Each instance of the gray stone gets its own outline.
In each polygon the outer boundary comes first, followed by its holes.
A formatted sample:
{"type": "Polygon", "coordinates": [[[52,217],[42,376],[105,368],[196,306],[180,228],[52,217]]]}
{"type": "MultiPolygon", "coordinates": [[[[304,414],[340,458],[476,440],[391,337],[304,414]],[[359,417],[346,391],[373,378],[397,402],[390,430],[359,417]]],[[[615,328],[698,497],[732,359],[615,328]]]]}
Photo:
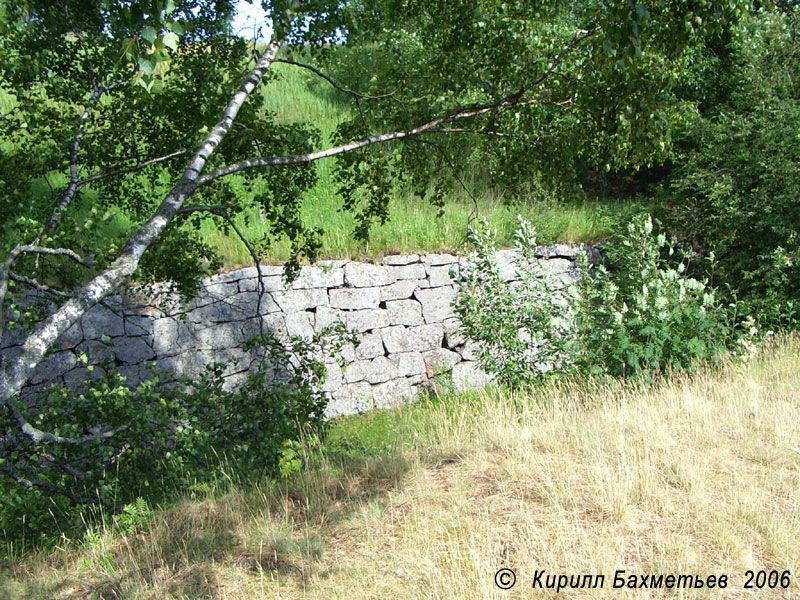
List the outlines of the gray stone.
{"type": "Polygon", "coordinates": [[[351,262],[344,266],[344,281],[347,286],[356,287],[368,287],[388,285],[393,283],[397,280],[392,269],[385,266],[351,262]]]}
{"type": "Polygon", "coordinates": [[[401,280],[391,285],[380,288],[380,300],[385,301],[410,298],[417,289],[425,287],[429,287],[427,281],[409,280],[401,280]]]}
{"type": "Polygon", "coordinates": [[[115,341],[115,353],[118,360],[127,365],[136,364],[154,358],[156,355],[152,348],[146,343],[142,337],[132,337],[128,338],[121,338],[115,341]]]}
{"type": "Polygon", "coordinates": [[[469,361],[462,361],[454,366],[451,372],[452,383],[455,388],[460,391],[468,389],[479,388],[483,387],[492,382],[493,378],[484,371],[477,362],[469,361]]]}
{"type": "Polygon", "coordinates": [[[384,345],[389,353],[394,353],[431,350],[430,349],[441,347],[441,343],[443,338],[443,328],[441,324],[430,324],[412,327],[396,326],[389,327],[381,330],[384,345]]]}
{"type": "Polygon", "coordinates": [[[431,288],[452,285],[454,283],[450,276],[450,272],[451,266],[436,266],[430,268],[430,275],[429,280],[431,288]]]}
{"type": "Polygon", "coordinates": [[[343,373],[341,367],[335,363],[330,363],[325,365],[327,373],[324,381],[319,390],[330,393],[338,390],[344,383],[343,373]]]}
{"type": "Polygon", "coordinates": [[[424,279],[426,276],[426,270],[424,265],[420,263],[416,263],[407,265],[391,267],[391,270],[397,280],[405,280],[424,279]]]}
{"type": "Polygon", "coordinates": [[[329,418],[363,412],[374,407],[374,403],[372,397],[372,386],[367,382],[363,381],[355,383],[344,385],[332,394],[332,400],[325,409],[325,416],[329,418]]]}
{"type": "Polygon", "coordinates": [[[388,256],[383,258],[382,262],[386,265],[398,266],[407,265],[420,262],[420,256],[417,254],[406,254],[404,255],[398,255],[388,256]]]}
{"type": "Polygon", "coordinates": [[[344,275],[343,269],[339,268],[325,268],[305,266],[301,268],[299,276],[293,281],[292,286],[293,289],[338,287],[343,285],[344,275]]]}
{"type": "Polygon", "coordinates": [[[406,402],[415,396],[415,391],[406,379],[399,379],[372,386],[372,392],[375,408],[395,408],[401,406],[406,402]]]}
{"type": "Polygon", "coordinates": [[[562,258],[550,258],[552,259],[540,261],[541,266],[545,272],[554,275],[569,272],[573,267],[573,263],[569,260],[562,258]]]}
{"type": "Polygon", "coordinates": [[[426,254],[422,260],[431,266],[449,265],[457,261],[459,259],[457,257],[451,254],[443,253],[433,253],[429,254],[426,254]]]}
{"type": "Polygon", "coordinates": [[[355,310],[362,309],[377,308],[381,298],[380,288],[374,287],[370,288],[353,289],[351,288],[337,289],[331,289],[329,293],[330,299],[330,307],[335,308],[355,310]]]}
{"type": "Polygon", "coordinates": [[[125,335],[130,337],[137,336],[143,336],[152,334],[153,319],[151,318],[140,316],[130,315],[124,317],[124,325],[125,335]]]}
{"type": "Polygon", "coordinates": [[[86,340],[74,348],[77,356],[85,354],[89,364],[95,365],[107,362],[112,362],[114,359],[114,353],[113,346],[97,340],[86,340]]]}
{"type": "Polygon", "coordinates": [[[283,313],[273,313],[260,317],[256,317],[240,323],[242,334],[242,339],[246,341],[261,334],[261,323],[263,320],[263,325],[265,333],[271,333],[279,338],[285,337],[287,334],[285,319],[283,313]]]}
{"type": "Polygon", "coordinates": [[[385,352],[382,338],[379,333],[367,333],[358,337],[360,342],[354,351],[354,357],[359,360],[372,359],[384,355],[385,352]]]}
{"type": "Polygon", "coordinates": [[[422,304],[422,313],[426,323],[439,323],[447,319],[455,316],[452,309],[451,304],[456,292],[455,287],[441,287],[443,288],[416,290],[413,295],[422,304]]]}
{"type": "Polygon", "coordinates": [[[219,283],[235,282],[242,279],[254,278],[257,277],[257,268],[253,266],[239,269],[217,275],[212,278],[213,281],[219,283]]]}
{"type": "Polygon", "coordinates": [[[390,325],[403,325],[410,326],[419,325],[423,323],[422,311],[420,303],[415,300],[399,300],[395,301],[390,301],[386,302],[386,308],[390,325]]]}
{"type": "Polygon", "coordinates": [[[82,342],[84,338],[82,329],[78,323],[75,323],[67,329],[65,333],[61,335],[58,341],[58,345],[63,349],[72,349],[82,342]]]}
{"type": "Polygon", "coordinates": [[[351,383],[359,381],[367,381],[370,383],[381,383],[399,377],[398,371],[396,365],[384,356],[380,356],[370,360],[364,360],[356,361],[348,365],[344,372],[344,378],[347,383],[351,383]]]}
{"type": "Polygon", "coordinates": [[[186,318],[188,322],[202,326],[206,326],[215,323],[223,323],[238,320],[242,320],[248,317],[239,307],[224,301],[218,301],[194,309],[186,314],[186,318]]]}
{"type": "Polygon", "coordinates": [[[51,381],[59,377],[72,369],[77,363],[76,355],[70,351],[61,351],[47,356],[41,361],[29,379],[29,383],[34,385],[51,381]]]}
{"type": "Polygon", "coordinates": [[[417,352],[404,352],[392,354],[388,357],[397,365],[398,373],[402,376],[413,376],[423,374],[427,371],[425,362],[421,353],[417,352]]]}
{"type": "Polygon", "coordinates": [[[389,316],[387,311],[382,309],[369,309],[365,310],[359,310],[346,313],[346,325],[348,329],[359,333],[370,330],[383,328],[389,326],[389,316]]]}
{"type": "Polygon", "coordinates": [[[463,360],[468,361],[477,361],[479,357],[479,346],[475,343],[471,341],[466,341],[462,348],[460,349],[460,353],[463,360]]]}
{"type": "Polygon", "coordinates": [[[235,322],[229,322],[227,323],[219,323],[212,326],[196,330],[192,332],[194,339],[194,347],[200,350],[204,350],[225,349],[237,346],[243,343],[242,329],[240,324],[235,322]]]}
{"type": "Polygon", "coordinates": [[[304,311],[292,313],[285,315],[286,330],[289,335],[302,337],[308,339],[312,338],[314,334],[314,326],[311,314],[304,311]]]}
{"type": "Polygon", "coordinates": [[[98,366],[94,366],[90,367],[77,367],[72,369],[63,375],[64,384],[69,387],[75,387],[83,383],[88,380],[95,380],[100,378],[105,375],[105,370],[98,366]]]}
{"type": "Polygon", "coordinates": [[[85,315],[80,322],[86,339],[99,339],[104,336],[115,337],[125,335],[123,318],[102,305],[94,305],[85,315]]]}
{"type": "Polygon", "coordinates": [[[153,320],[153,349],[158,357],[172,356],[180,353],[184,348],[188,348],[191,344],[193,340],[185,323],[174,318],[168,317],[153,320]]]}
{"type": "Polygon", "coordinates": [[[444,341],[447,348],[452,350],[459,346],[461,346],[466,342],[466,338],[460,327],[460,321],[455,318],[444,320],[444,327],[445,337],[444,341]]]}
{"type": "Polygon", "coordinates": [[[496,253],[496,258],[498,265],[500,276],[504,281],[517,280],[517,269],[516,258],[517,254],[515,250],[501,250],[496,253]]]}
{"type": "Polygon", "coordinates": [[[322,289],[300,289],[283,292],[277,292],[273,293],[273,297],[283,312],[288,313],[296,312],[328,304],[328,295],[326,290],[322,289]]]}
{"type": "Polygon", "coordinates": [[[428,376],[431,377],[442,373],[449,372],[453,367],[461,361],[461,356],[455,352],[442,348],[436,348],[428,351],[422,352],[422,356],[424,360],[428,376]]]}
{"type": "Polygon", "coordinates": [[[337,309],[333,309],[326,306],[321,306],[316,309],[315,330],[318,333],[323,329],[337,322],[345,323],[345,313],[342,311],[337,309]]]}
{"type": "MultiPolygon", "coordinates": [[[[263,276],[261,280],[263,284],[263,290],[266,292],[287,291],[288,287],[282,276],[263,276]]],[[[255,278],[243,279],[238,282],[239,292],[257,292],[261,289],[258,278],[254,277],[255,278]]]]}
{"type": "Polygon", "coordinates": [[[345,265],[351,261],[340,259],[329,259],[327,260],[322,260],[317,262],[316,265],[324,269],[341,268],[345,265]]]}

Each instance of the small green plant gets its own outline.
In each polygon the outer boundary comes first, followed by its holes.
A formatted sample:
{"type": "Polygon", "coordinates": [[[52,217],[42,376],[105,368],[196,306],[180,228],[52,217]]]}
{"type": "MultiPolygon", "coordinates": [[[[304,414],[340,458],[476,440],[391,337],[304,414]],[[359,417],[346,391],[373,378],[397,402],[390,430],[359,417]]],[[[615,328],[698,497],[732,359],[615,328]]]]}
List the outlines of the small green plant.
{"type": "Polygon", "coordinates": [[[496,232],[488,228],[488,223],[484,220],[481,228],[468,230],[468,238],[475,248],[455,277],[460,289],[453,304],[454,310],[468,339],[476,345],[479,360],[485,370],[495,375],[500,382],[516,387],[528,384],[537,377],[546,372],[568,370],[572,362],[574,319],[570,305],[556,280],[544,271],[535,255],[536,231],[531,224],[519,218],[519,226],[514,238],[516,275],[513,281],[509,281],[501,273],[496,254],[496,232]]]}
{"type": "Polygon", "coordinates": [[[740,337],[736,323],[736,304],[723,305],[707,282],[686,276],[684,263],[675,261],[675,248],[667,240],[664,234],[654,234],[653,220],[648,216],[640,216],[633,219],[622,239],[608,247],[605,254],[605,264],[591,269],[584,256],[580,265],[583,272],[592,274],[581,279],[577,322],[581,351],[576,358],[580,367],[591,373],[606,373],[619,376],[634,376],[642,374],[656,374],[667,368],[690,369],[696,361],[712,358],[739,345],[740,337]]]}

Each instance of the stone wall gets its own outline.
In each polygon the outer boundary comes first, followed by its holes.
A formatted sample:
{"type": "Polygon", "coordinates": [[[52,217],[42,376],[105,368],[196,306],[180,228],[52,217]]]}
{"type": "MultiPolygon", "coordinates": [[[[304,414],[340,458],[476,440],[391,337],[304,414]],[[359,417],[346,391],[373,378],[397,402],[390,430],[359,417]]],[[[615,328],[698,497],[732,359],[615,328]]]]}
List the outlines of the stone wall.
{"type": "MultiPolygon", "coordinates": [[[[475,362],[475,353],[461,334],[450,304],[457,290],[450,276],[458,257],[448,254],[386,256],[379,265],[348,261],[325,261],[301,269],[298,279],[286,285],[281,267],[265,266],[261,268],[265,289],[260,312],[266,326],[279,335],[311,336],[338,319],[358,335],[361,344],[344,348],[345,369],[328,360],[329,375],[323,389],[330,393],[328,416],[354,413],[372,408],[395,406],[412,398],[435,377],[444,377],[459,389],[484,385],[488,379],[475,362]]],[[[208,362],[232,361],[224,374],[231,386],[246,375],[254,358],[242,349],[244,341],[259,333],[257,269],[253,267],[218,275],[205,281],[202,291],[187,305],[162,295],[149,298],[112,297],[102,306],[97,306],[67,332],[31,378],[28,393],[53,381],[74,385],[103,373],[103,364],[117,368],[133,383],[144,377],[152,366],[177,376],[198,374],[208,362]],[[78,358],[82,353],[94,367],[90,374],[78,358]]],[[[575,257],[587,247],[562,244],[538,248],[543,266],[566,286],[578,279],[575,257]]],[[[509,281],[514,277],[513,250],[497,252],[502,275],[509,281]]],[[[8,334],[0,346],[2,355],[12,356],[20,339],[8,334]]]]}

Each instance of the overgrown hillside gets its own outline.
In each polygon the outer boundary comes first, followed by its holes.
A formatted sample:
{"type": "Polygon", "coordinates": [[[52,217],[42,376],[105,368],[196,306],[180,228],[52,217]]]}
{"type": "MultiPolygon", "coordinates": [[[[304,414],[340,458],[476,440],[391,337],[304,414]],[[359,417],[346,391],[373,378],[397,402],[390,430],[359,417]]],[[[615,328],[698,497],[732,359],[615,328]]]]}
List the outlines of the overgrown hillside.
{"type": "Polygon", "coordinates": [[[682,598],[795,598],[799,596],[800,550],[800,341],[792,337],[769,345],[749,365],[731,364],[651,385],[561,379],[524,394],[493,389],[465,396],[446,395],[391,412],[373,413],[337,422],[323,445],[309,439],[284,456],[284,480],[196,493],[169,510],[150,513],[144,505],[130,508],[82,541],[63,540],[58,547],[5,564],[0,579],[0,596],[11,598],[239,599],[272,598],[434,598],[452,599],[552,597],[597,598],[639,598],[676,595],[682,598]],[[638,575],[727,576],[727,589],[612,589],[616,570],[638,575]],[[604,574],[603,589],[532,590],[535,576],[543,569],[542,584],[552,575],[604,574]],[[748,571],[788,574],[789,587],[745,587],[748,571]],[[495,587],[496,571],[510,567],[518,579],[513,591],[495,587]]]}

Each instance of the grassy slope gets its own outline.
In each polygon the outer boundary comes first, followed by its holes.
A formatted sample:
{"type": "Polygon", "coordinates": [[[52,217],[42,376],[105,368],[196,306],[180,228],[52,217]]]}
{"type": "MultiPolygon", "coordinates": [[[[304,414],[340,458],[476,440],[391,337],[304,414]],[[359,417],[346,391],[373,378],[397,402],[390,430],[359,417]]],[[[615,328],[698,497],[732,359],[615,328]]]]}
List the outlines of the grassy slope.
{"type": "Polygon", "coordinates": [[[530,590],[533,572],[606,574],[606,589],[568,592],[574,598],[646,598],[648,591],[610,590],[615,569],[642,574],[729,574],[729,589],[671,592],[683,598],[800,598],[800,581],[780,591],[742,591],[746,569],[789,569],[796,580],[800,570],[800,341],[793,339],[772,348],[746,367],[734,365],[646,388],[625,384],[554,383],[529,394],[514,396],[496,390],[413,405],[393,412],[378,412],[339,421],[322,451],[313,451],[305,471],[280,485],[242,486],[199,502],[190,500],[157,515],[141,530],[124,536],[108,532],[95,536],[92,542],[65,550],[57,549],[11,564],[0,577],[0,597],[39,598],[327,598],[443,598],[448,599],[556,597],[555,593],[530,590]],[[511,566],[520,578],[514,591],[501,592],[492,585],[496,569],[511,566]]]}
{"type": "MultiPolygon", "coordinates": [[[[389,223],[373,229],[367,246],[353,240],[354,218],[343,211],[331,175],[333,159],[318,161],[319,183],[305,195],[303,203],[303,218],[309,227],[322,227],[325,232],[321,253],[323,258],[345,257],[354,258],[375,256],[395,252],[454,250],[462,248],[469,219],[476,215],[488,217],[491,225],[499,230],[499,242],[510,246],[518,213],[536,225],[543,243],[558,241],[595,241],[608,237],[612,231],[612,221],[609,217],[624,211],[626,207],[618,202],[593,202],[570,199],[558,203],[508,204],[492,193],[479,193],[476,207],[463,191],[450,193],[442,218],[437,216],[437,208],[398,191],[391,202],[389,223]]],[[[345,95],[331,90],[315,76],[289,65],[279,64],[274,67],[281,77],[264,88],[265,107],[287,122],[311,123],[321,131],[324,140],[328,140],[340,121],[349,117],[353,108],[345,95]]],[[[218,247],[225,263],[230,266],[250,263],[250,257],[240,242],[217,231],[209,221],[202,231],[205,239],[218,247]]],[[[280,262],[291,256],[290,246],[287,240],[279,240],[270,250],[267,261],[280,262]]],[[[251,214],[251,225],[241,224],[249,239],[260,239],[264,232],[254,209],[251,214]]]]}

